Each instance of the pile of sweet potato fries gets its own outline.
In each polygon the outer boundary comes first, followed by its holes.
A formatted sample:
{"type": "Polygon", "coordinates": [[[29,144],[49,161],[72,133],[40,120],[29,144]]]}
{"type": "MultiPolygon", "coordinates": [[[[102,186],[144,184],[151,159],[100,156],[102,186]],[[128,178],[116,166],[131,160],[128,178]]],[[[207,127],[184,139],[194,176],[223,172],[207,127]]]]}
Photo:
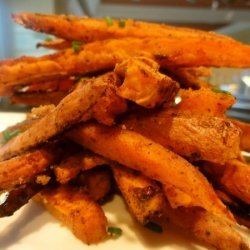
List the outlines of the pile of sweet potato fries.
{"type": "Polygon", "coordinates": [[[1,133],[0,162],[0,191],[9,193],[6,201],[0,205],[0,217],[9,216],[32,199],[42,204],[56,217],[69,227],[76,236],[87,244],[96,243],[106,239],[109,233],[121,233],[118,229],[110,229],[101,205],[109,196],[119,190],[132,216],[143,226],[153,223],[164,226],[169,221],[190,233],[202,242],[217,249],[228,250],[241,250],[250,248],[235,227],[239,224],[249,227],[250,181],[250,167],[242,156],[240,151],[250,151],[250,125],[227,117],[225,113],[236,101],[233,96],[214,87],[203,79],[210,74],[210,67],[250,67],[250,47],[227,37],[210,32],[130,20],[80,18],[72,16],[22,13],[13,15],[14,21],[22,26],[54,36],[37,46],[58,50],[53,54],[37,57],[23,57],[0,61],[0,94],[9,96],[14,103],[22,103],[35,106],[24,122],[14,125],[1,133]]]}

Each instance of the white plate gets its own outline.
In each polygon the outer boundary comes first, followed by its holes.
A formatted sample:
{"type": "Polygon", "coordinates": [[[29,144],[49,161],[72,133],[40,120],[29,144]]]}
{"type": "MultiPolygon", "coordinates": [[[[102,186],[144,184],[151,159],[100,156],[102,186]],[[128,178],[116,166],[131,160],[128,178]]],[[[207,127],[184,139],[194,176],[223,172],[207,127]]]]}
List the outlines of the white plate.
{"type": "MultiPolygon", "coordinates": [[[[127,211],[123,201],[120,197],[116,196],[113,200],[109,202],[104,206],[104,210],[110,225],[118,227],[123,230],[122,236],[117,239],[109,239],[104,242],[94,245],[88,246],[74,237],[70,231],[56,220],[46,211],[35,203],[31,202],[16,212],[13,216],[1,219],[0,234],[0,250],[71,250],[81,250],[85,249],[90,250],[163,250],[190,250],[207,249],[196,244],[184,234],[173,227],[169,228],[162,234],[155,233],[137,224],[131,217],[127,211]]],[[[0,119],[1,131],[6,126],[21,121],[25,116],[24,114],[4,113],[0,113],[0,119]]]]}

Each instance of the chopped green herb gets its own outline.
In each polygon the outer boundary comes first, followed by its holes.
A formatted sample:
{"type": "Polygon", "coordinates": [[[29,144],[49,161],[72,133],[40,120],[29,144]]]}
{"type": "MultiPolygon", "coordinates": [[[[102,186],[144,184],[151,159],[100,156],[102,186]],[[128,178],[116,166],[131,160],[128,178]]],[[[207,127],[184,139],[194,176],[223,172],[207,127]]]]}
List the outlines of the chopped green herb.
{"type": "Polygon", "coordinates": [[[113,25],[113,21],[111,17],[110,16],[106,16],[108,17],[105,17],[105,19],[107,26],[112,26],[113,25]]]}
{"type": "Polygon", "coordinates": [[[124,19],[120,19],[118,23],[118,26],[122,28],[124,28],[126,24],[126,21],[124,19]]]}
{"type": "Polygon", "coordinates": [[[162,233],[163,231],[162,227],[160,225],[153,222],[147,222],[149,223],[145,224],[145,227],[153,231],[158,233],[162,233]]]}
{"type": "Polygon", "coordinates": [[[72,43],[72,47],[74,51],[77,55],[78,52],[79,54],[80,48],[83,43],[78,41],[73,41],[72,43]]]}
{"type": "Polygon", "coordinates": [[[247,163],[250,163],[250,156],[246,156],[244,157],[247,163]]]}
{"type": "Polygon", "coordinates": [[[114,237],[118,237],[122,235],[122,229],[115,227],[108,227],[108,233],[112,236],[114,237]]]}
{"type": "Polygon", "coordinates": [[[212,90],[213,92],[217,93],[221,93],[227,95],[231,95],[231,93],[227,91],[221,89],[217,87],[213,87],[212,90]]]}
{"type": "Polygon", "coordinates": [[[52,38],[48,36],[49,37],[47,37],[43,40],[46,42],[51,42],[53,39],[52,38]]]}
{"type": "Polygon", "coordinates": [[[4,144],[14,137],[18,135],[18,134],[22,132],[21,131],[20,129],[16,129],[16,130],[10,132],[7,130],[3,131],[2,134],[3,137],[0,143],[3,144],[4,144]]]}

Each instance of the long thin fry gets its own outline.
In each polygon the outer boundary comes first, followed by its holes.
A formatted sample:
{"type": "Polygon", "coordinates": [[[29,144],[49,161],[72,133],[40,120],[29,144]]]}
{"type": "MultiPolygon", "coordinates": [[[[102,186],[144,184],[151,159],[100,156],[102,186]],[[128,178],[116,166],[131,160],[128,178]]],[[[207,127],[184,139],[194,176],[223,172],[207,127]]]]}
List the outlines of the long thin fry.
{"type": "Polygon", "coordinates": [[[69,180],[73,179],[80,171],[85,171],[97,166],[103,165],[108,163],[109,162],[105,158],[100,156],[93,153],[88,152],[84,151],[85,152],[80,152],[76,154],[71,155],[64,158],[59,164],[54,167],[54,171],[56,178],[57,181],[62,184],[66,184],[69,180]]]}
{"type": "Polygon", "coordinates": [[[204,163],[204,165],[205,169],[210,176],[221,186],[229,193],[236,197],[237,197],[248,204],[250,204],[250,166],[247,164],[235,159],[227,162],[223,165],[207,163],[204,163]]]}
{"type": "Polygon", "coordinates": [[[250,46],[239,44],[235,45],[232,50],[232,44],[224,43],[215,39],[203,39],[198,37],[184,40],[186,41],[169,38],[149,38],[143,39],[129,38],[99,41],[84,45],[80,48],[78,54],[72,49],[59,52],[52,55],[34,59],[33,63],[20,60],[14,63],[4,64],[0,66],[0,81],[1,85],[9,85],[28,84],[36,80],[38,81],[70,75],[79,74],[85,74],[114,68],[116,64],[132,56],[145,55],[154,59],[159,63],[162,68],[172,66],[192,67],[201,66],[250,67],[250,58],[244,56],[250,53],[250,46]],[[213,47],[213,51],[209,50],[213,47]]]}
{"type": "Polygon", "coordinates": [[[235,119],[231,119],[232,122],[242,130],[242,135],[240,145],[241,150],[244,150],[250,152],[250,127],[249,123],[241,121],[235,119]]]}
{"type": "Polygon", "coordinates": [[[12,15],[15,22],[26,27],[36,31],[54,35],[63,38],[67,40],[76,41],[90,42],[98,40],[102,40],[112,38],[135,37],[139,38],[152,37],[172,37],[182,39],[201,37],[211,39],[219,39],[233,42],[231,41],[233,40],[228,37],[211,32],[207,32],[199,30],[195,30],[190,28],[176,27],[168,25],[137,21],[129,19],[128,20],[122,19],[112,19],[108,20],[104,18],[100,19],[89,18],[85,17],[81,18],[75,16],[57,15],[50,15],[30,13],[18,13],[12,15]]]}
{"type": "Polygon", "coordinates": [[[135,131],[159,143],[165,147],[173,150],[173,151],[194,161],[201,160],[205,160],[221,164],[231,159],[237,158],[239,153],[240,131],[234,124],[225,118],[210,116],[212,115],[200,114],[196,114],[195,112],[190,113],[184,109],[176,107],[176,108],[163,109],[155,112],[136,112],[131,114],[124,118],[121,122],[127,129],[135,131]]]}
{"type": "Polygon", "coordinates": [[[56,150],[51,147],[42,147],[44,148],[37,149],[33,151],[11,159],[6,161],[0,162],[0,190],[8,190],[13,188],[16,186],[27,183],[33,180],[37,174],[44,172],[49,166],[53,163],[57,156],[56,150]]]}
{"type": "Polygon", "coordinates": [[[67,133],[68,137],[78,143],[92,150],[96,153],[108,158],[116,161],[123,165],[127,166],[140,171],[151,178],[159,181],[176,192],[176,197],[182,198],[178,200],[179,204],[174,204],[174,206],[183,206],[190,207],[195,206],[202,207],[209,211],[225,218],[232,219],[232,215],[219,200],[210,185],[201,173],[189,163],[182,158],[158,144],[134,132],[127,130],[114,127],[107,127],[92,123],[87,123],[76,128],[67,133]]]}
{"type": "Polygon", "coordinates": [[[71,229],[74,235],[81,240],[87,244],[95,243],[99,242],[103,240],[107,237],[107,233],[106,229],[107,225],[107,220],[101,207],[95,202],[82,191],[69,186],[63,185],[56,188],[48,189],[44,190],[36,196],[35,195],[35,200],[44,206],[53,215],[71,229]]]}
{"type": "Polygon", "coordinates": [[[165,210],[165,214],[171,222],[192,233],[195,237],[208,244],[216,249],[221,250],[249,250],[249,246],[236,230],[230,222],[226,221],[215,215],[203,210],[199,208],[180,208],[174,209],[166,202],[165,210]]]}
{"type": "Polygon", "coordinates": [[[107,82],[112,81],[113,77],[109,74],[98,78],[95,80],[91,80],[85,85],[81,88],[74,91],[64,98],[58,105],[58,106],[42,118],[27,130],[24,132],[18,135],[0,148],[0,161],[11,157],[25,150],[43,142],[56,135],[72,124],[80,120],[83,115],[91,108],[104,93],[106,88],[107,82]]]}
{"type": "Polygon", "coordinates": [[[32,107],[36,107],[42,105],[47,105],[52,104],[56,105],[69,93],[65,91],[54,91],[52,92],[34,92],[20,93],[16,93],[11,95],[11,100],[12,104],[24,104],[32,107]]]}
{"type": "Polygon", "coordinates": [[[128,208],[137,221],[143,225],[144,225],[150,221],[162,216],[163,211],[164,202],[164,196],[160,188],[154,181],[139,174],[136,174],[129,169],[124,167],[113,164],[112,168],[115,180],[127,204],[128,208]]]}

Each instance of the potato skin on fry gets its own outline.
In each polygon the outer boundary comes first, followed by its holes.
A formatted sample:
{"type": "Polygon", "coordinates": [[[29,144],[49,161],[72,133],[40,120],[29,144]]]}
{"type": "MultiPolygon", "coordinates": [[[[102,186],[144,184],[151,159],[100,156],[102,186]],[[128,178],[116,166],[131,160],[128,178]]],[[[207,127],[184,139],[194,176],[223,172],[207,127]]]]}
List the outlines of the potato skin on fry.
{"type": "Polygon", "coordinates": [[[62,185],[56,188],[47,189],[42,191],[34,197],[36,201],[44,206],[48,211],[65,225],[72,230],[73,234],[78,238],[87,244],[97,243],[103,240],[107,237],[107,233],[106,229],[107,225],[107,221],[103,211],[101,207],[87,196],[83,191],[78,190],[73,187],[62,185]]]}

